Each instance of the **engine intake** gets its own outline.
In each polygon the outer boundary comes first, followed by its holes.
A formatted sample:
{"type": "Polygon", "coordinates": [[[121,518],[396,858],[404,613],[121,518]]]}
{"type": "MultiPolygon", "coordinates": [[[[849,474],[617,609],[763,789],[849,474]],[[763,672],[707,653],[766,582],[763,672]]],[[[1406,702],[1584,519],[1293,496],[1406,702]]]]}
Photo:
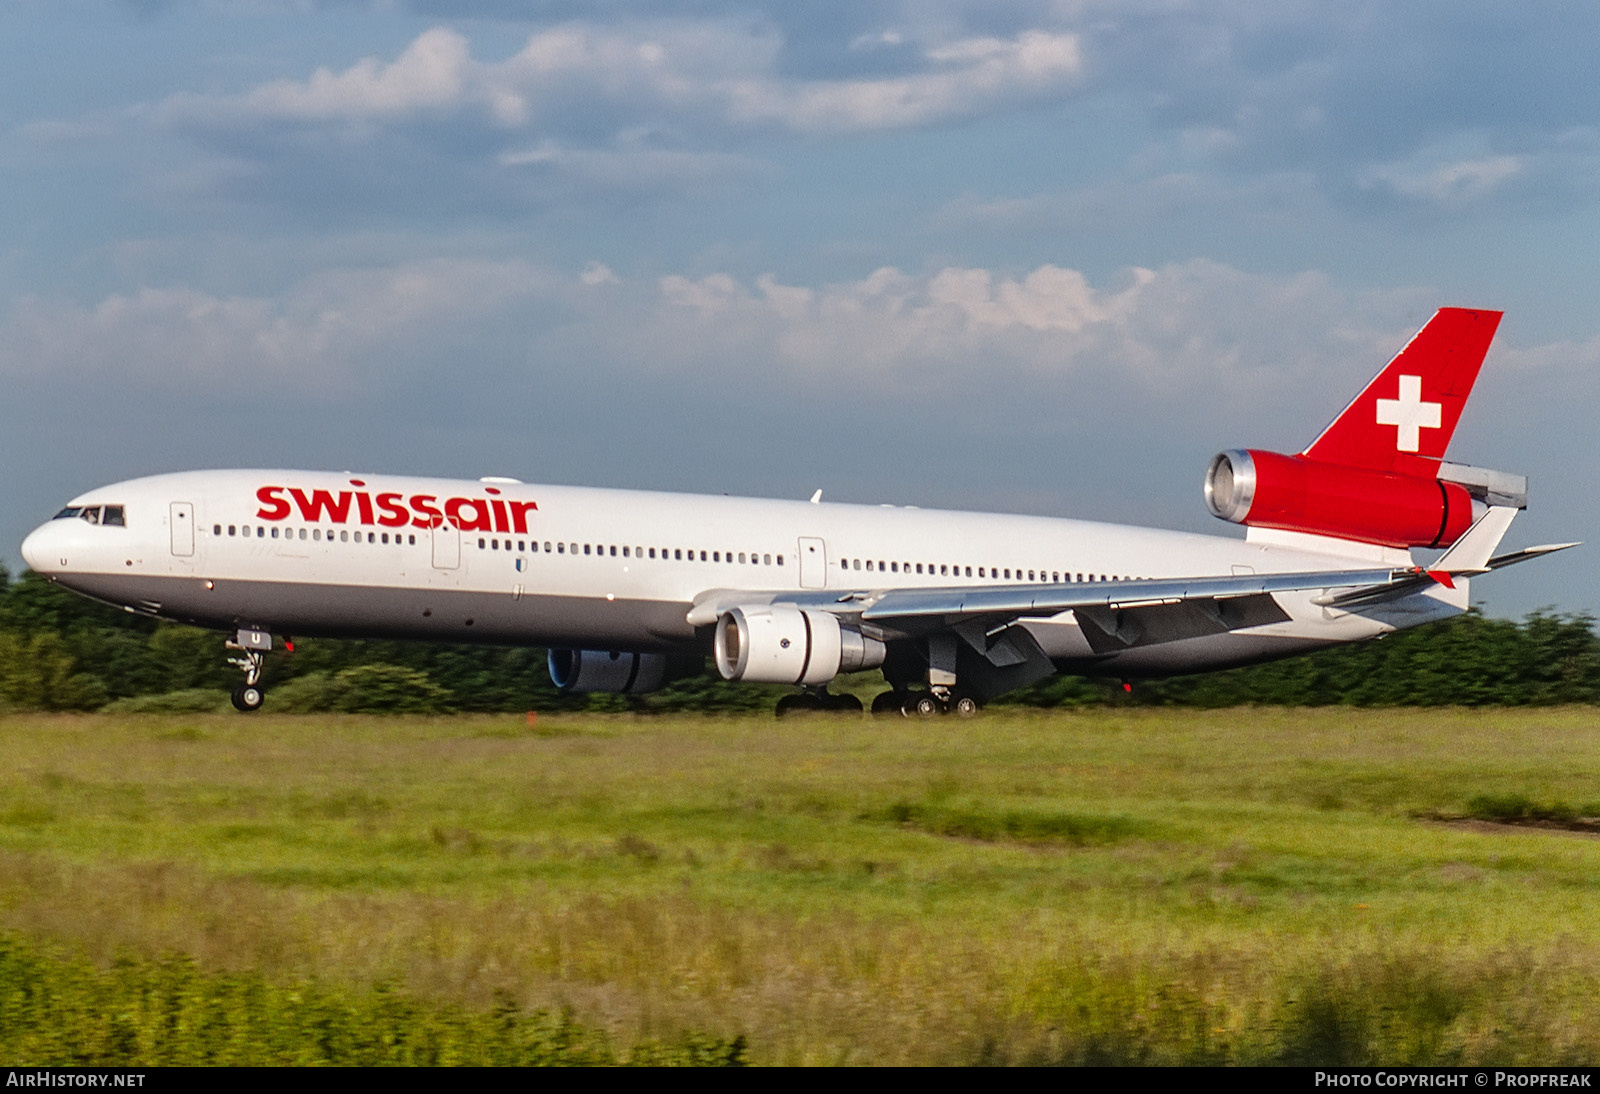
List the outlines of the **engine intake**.
{"type": "Polygon", "coordinates": [[[1461,484],[1440,479],[1371,470],[1258,450],[1229,450],[1214,456],[1207,472],[1204,489],[1208,508],[1216,517],[1251,526],[1322,535],[1398,548],[1450,546],[1470,527],[1474,517],[1472,494],[1461,484]]]}
{"type": "Polygon", "coordinates": [[[663,654],[610,651],[551,649],[548,654],[547,665],[551,680],[560,691],[581,693],[598,692],[626,694],[642,694],[658,690],[667,680],[667,656],[663,654]]]}
{"type": "Polygon", "coordinates": [[[886,651],[883,642],[841,625],[837,617],[826,611],[790,607],[732,608],[719,617],[714,639],[714,659],[719,673],[725,680],[812,685],[824,684],[839,674],[881,667],[886,651]]]}

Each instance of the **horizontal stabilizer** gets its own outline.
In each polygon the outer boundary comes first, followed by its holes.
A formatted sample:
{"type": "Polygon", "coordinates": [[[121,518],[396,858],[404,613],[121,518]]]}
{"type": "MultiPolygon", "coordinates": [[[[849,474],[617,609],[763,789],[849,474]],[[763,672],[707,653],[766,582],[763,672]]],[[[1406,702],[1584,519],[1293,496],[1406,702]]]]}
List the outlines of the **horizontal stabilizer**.
{"type": "Polygon", "coordinates": [[[1563,543],[1539,545],[1491,558],[1487,564],[1487,569],[1494,570],[1517,564],[1532,559],[1581,545],[1581,541],[1563,543]]]}

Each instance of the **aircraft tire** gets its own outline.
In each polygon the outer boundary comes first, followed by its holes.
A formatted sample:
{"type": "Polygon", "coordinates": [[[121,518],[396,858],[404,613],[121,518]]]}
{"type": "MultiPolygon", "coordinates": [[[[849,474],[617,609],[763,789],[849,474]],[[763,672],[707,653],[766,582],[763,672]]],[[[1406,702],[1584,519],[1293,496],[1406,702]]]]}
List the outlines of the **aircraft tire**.
{"type": "Polygon", "coordinates": [[[797,714],[814,712],[825,709],[817,697],[809,693],[800,693],[780,697],[777,702],[775,710],[775,716],[781,718],[797,714]]]}
{"type": "Polygon", "coordinates": [[[260,709],[264,701],[264,690],[258,686],[245,684],[238,687],[232,692],[231,699],[234,706],[239,711],[249,713],[260,709]]]}
{"type": "Polygon", "coordinates": [[[974,695],[958,693],[952,700],[949,707],[949,712],[959,717],[971,717],[977,714],[981,709],[981,704],[974,695]]]}
{"type": "Polygon", "coordinates": [[[904,708],[908,715],[927,718],[939,715],[945,712],[944,706],[936,696],[929,692],[921,692],[912,694],[904,708]]]}
{"type": "Polygon", "coordinates": [[[871,705],[871,712],[875,715],[890,715],[905,716],[907,698],[904,693],[892,690],[881,693],[874,698],[871,705]]]}

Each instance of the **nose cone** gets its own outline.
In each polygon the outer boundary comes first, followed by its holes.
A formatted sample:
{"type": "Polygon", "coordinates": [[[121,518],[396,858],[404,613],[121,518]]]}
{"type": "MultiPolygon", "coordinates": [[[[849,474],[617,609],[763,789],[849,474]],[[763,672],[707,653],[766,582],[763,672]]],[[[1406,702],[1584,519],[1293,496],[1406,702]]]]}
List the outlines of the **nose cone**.
{"type": "Polygon", "coordinates": [[[51,573],[60,568],[61,560],[59,550],[51,541],[59,538],[53,526],[56,522],[52,521],[41,526],[28,535],[21,545],[21,553],[29,568],[35,572],[43,574],[51,573]]]}

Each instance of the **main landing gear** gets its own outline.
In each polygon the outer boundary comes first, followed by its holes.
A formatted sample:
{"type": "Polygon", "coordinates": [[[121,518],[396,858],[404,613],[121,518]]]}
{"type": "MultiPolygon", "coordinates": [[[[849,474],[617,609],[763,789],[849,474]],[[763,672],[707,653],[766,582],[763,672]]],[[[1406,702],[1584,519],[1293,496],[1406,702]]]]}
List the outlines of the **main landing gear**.
{"type": "Polygon", "coordinates": [[[780,718],[790,715],[805,712],[822,712],[859,713],[864,709],[858,698],[848,694],[831,694],[824,688],[806,689],[802,692],[781,697],[776,704],[775,715],[780,718]]]}
{"type": "Polygon", "coordinates": [[[880,715],[899,715],[905,717],[932,717],[945,714],[953,714],[960,717],[970,717],[981,711],[981,703],[975,695],[958,690],[944,689],[942,695],[939,689],[925,690],[895,690],[882,693],[873,700],[871,712],[880,715]]]}
{"type": "Polygon", "coordinates": [[[231,693],[231,700],[236,709],[242,712],[254,712],[263,705],[265,692],[260,683],[264,662],[265,653],[271,650],[271,634],[265,631],[241,628],[233,637],[225,642],[225,649],[239,652],[239,656],[231,657],[227,660],[245,674],[245,681],[231,693]]]}

